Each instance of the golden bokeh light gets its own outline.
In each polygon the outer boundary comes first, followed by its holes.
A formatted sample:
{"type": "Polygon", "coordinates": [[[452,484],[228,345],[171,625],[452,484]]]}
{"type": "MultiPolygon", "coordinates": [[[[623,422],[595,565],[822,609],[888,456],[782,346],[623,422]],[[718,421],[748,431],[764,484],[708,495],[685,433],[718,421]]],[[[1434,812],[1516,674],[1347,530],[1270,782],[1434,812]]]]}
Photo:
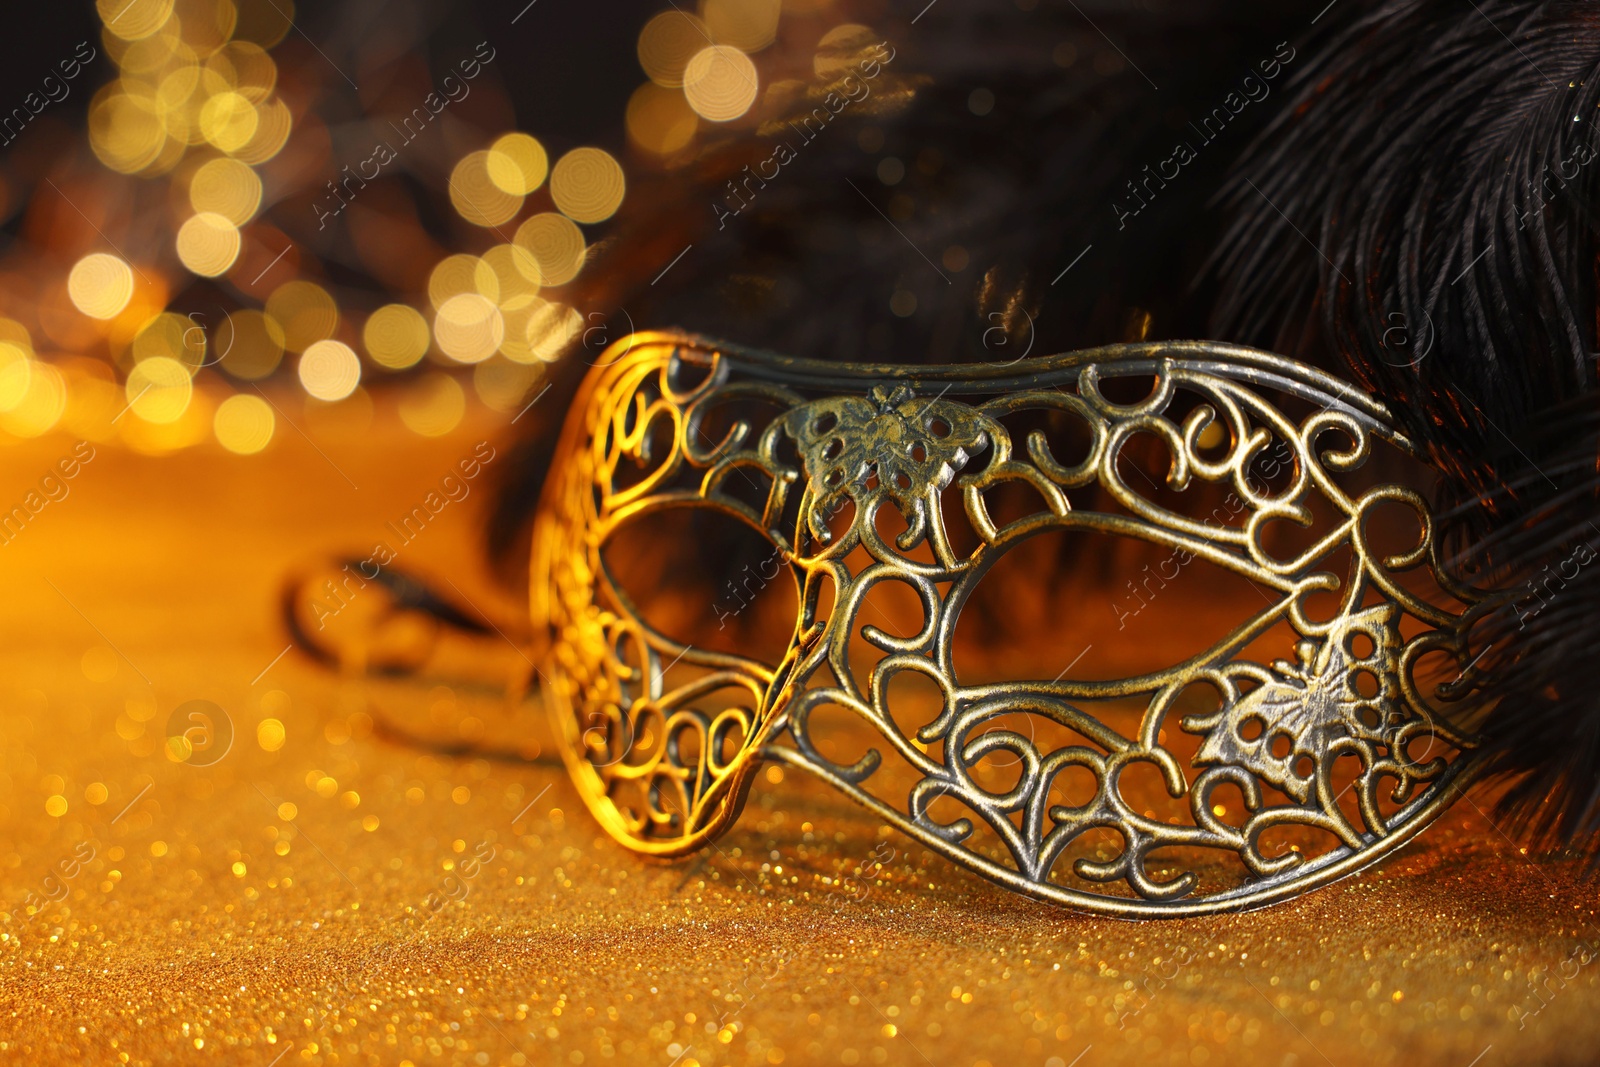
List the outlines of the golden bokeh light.
{"type": "Polygon", "coordinates": [[[834,27],[824,34],[817,44],[813,62],[813,71],[820,78],[830,81],[841,77],[862,60],[864,50],[872,47],[879,38],[870,27],[857,23],[846,23],[834,27]]]}
{"type": "Polygon", "coordinates": [[[543,275],[537,260],[531,251],[515,244],[499,244],[486,251],[481,261],[492,270],[495,276],[497,295],[492,295],[480,287],[479,292],[504,307],[522,297],[530,297],[537,294],[542,285],[543,275]]]}
{"type": "Polygon", "coordinates": [[[240,251],[241,241],[239,230],[228,218],[213,212],[201,212],[187,219],[179,229],[176,240],[176,250],[181,261],[192,273],[207,277],[221,276],[233,265],[240,251]]]}
{"type": "Polygon", "coordinates": [[[213,416],[213,429],[219,443],[230,452],[241,455],[250,455],[260,452],[271,442],[275,429],[275,416],[270,404],[260,397],[247,394],[236,394],[222,401],[213,416]]]}
{"type": "Polygon", "coordinates": [[[751,60],[739,49],[724,45],[714,45],[702,49],[692,57],[686,69],[683,90],[688,104],[701,117],[714,122],[730,122],[744,115],[756,99],[758,88],[757,72],[751,60]]]}
{"type": "Polygon", "coordinates": [[[11,340],[2,340],[0,344],[0,412],[10,411],[19,405],[28,392],[35,364],[29,351],[23,346],[11,340]]]}
{"type": "Polygon", "coordinates": [[[334,340],[320,340],[308,346],[303,353],[298,365],[298,376],[307,393],[317,399],[327,401],[342,400],[353,392],[360,382],[361,370],[359,358],[349,346],[334,340]]]}
{"type": "Polygon", "coordinates": [[[571,219],[557,213],[541,213],[526,220],[517,230],[513,243],[532,253],[540,272],[543,284],[547,286],[559,286],[571,281],[580,271],[584,263],[587,249],[582,232],[571,219]]]}
{"type": "Polygon", "coordinates": [[[235,226],[242,226],[252,218],[260,205],[262,194],[262,183],[252,168],[232,158],[218,158],[205,163],[192,175],[189,185],[189,201],[197,213],[212,213],[222,216],[235,226]]]}
{"type": "Polygon", "coordinates": [[[207,66],[222,73],[230,85],[253,103],[258,104],[265,100],[276,85],[278,73],[276,65],[264,49],[252,42],[235,40],[227,43],[207,60],[207,66]]]}
{"type": "Polygon", "coordinates": [[[493,301],[478,293],[462,293],[448,299],[439,307],[434,324],[434,336],[441,350],[460,363],[477,363],[489,357],[498,349],[504,337],[504,319],[493,301]]]}
{"type": "Polygon", "coordinates": [[[460,423],[465,414],[466,400],[464,391],[454,377],[442,372],[435,372],[422,377],[398,402],[398,412],[402,421],[409,429],[423,436],[436,437],[449,433],[460,423]]]}
{"type": "Polygon", "coordinates": [[[0,413],[0,428],[19,437],[37,437],[51,430],[61,418],[67,403],[67,386],[64,376],[56,367],[45,363],[30,361],[24,365],[27,369],[26,384],[17,400],[0,413]]]}
{"type": "Polygon", "coordinates": [[[156,161],[167,141],[165,125],[153,94],[136,95],[126,92],[115,82],[97,94],[90,108],[88,124],[91,148],[107,167],[121,173],[136,173],[148,167],[156,161]]]}
{"type": "Polygon", "coordinates": [[[526,342],[533,357],[544,362],[554,362],[582,334],[584,321],[582,316],[573,308],[557,302],[549,302],[536,309],[528,320],[525,332],[526,342]]]}
{"type": "Polygon", "coordinates": [[[295,280],[282,284],[269,296],[266,306],[267,314],[277,321],[283,331],[285,348],[300,353],[315,342],[331,337],[338,325],[339,314],[336,302],[323,288],[309,281],[295,280]]]}
{"type": "Polygon", "coordinates": [[[233,152],[244,148],[254,137],[258,129],[259,119],[256,107],[242,94],[230,90],[211,95],[200,108],[198,126],[205,140],[225,152],[233,152]]]}
{"type": "Polygon", "coordinates": [[[250,165],[258,165],[266,162],[278,154],[287,142],[293,126],[291,111],[281,99],[273,98],[260,105],[257,109],[258,123],[254,134],[248,142],[231,153],[236,158],[250,165]]]}
{"type": "Polygon", "coordinates": [[[430,302],[436,310],[452,297],[465,293],[477,293],[495,302],[498,298],[498,279],[494,268],[479,257],[466,254],[455,254],[447,257],[436,264],[429,277],[428,288],[430,302]]]}
{"type": "Polygon", "coordinates": [[[252,309],[230,312],[223,326],[218,327],[217,347],[220,364],[227,373],[242,380],[254,381],[266,378],[274,372],[281,362],[285,346],[285,333],[277,320],[262,312],[252,309]]]}
{"type": "Polygon", "coordinates": [[[469,223],[487,228],[497,226],[510,221],[521,209],[524,197],[504,191],[492,181],[488,165],[490,155],[489,151],[477,151],[468,154],[457,163],[449,178],[449,196],[458,214],[469,223]]]}
{"type": "Polygon", "coordinates": [[[775,39],[783,0],[705,0],[702,10],[704,21],[714,42],[735,47],[746,53],[756,52],[770,45],[775,39]]]}
{"type": "Polygon", "coordinates": [[[375,363],[392,370],[402,370],[413,366],[423,358],[430,344],[431,336],[426,319],[411,306],[400,304],[389,304],[378,309],[368,318],[363,330],[363,342],[369,356],[375,363]]]}
{"type": "Polygon", "coordinates": [[[514,132],[499,137],[490,148],[486,161],[486,171],[493,185],[506,194],[522,197],[535,192],[544,183],[549,167],[547,153],[540,142],[526,133],[514,132]]]}
{"type": "Polygon", "coordinates": [[[146,422],[159,425],[174,423],[182,417],[189,406],[193,395],[193,387],[189,370],[182,362],[167,356],[157,356],[143,360],[134,366],[128,375],[125,386],[126,397],[133,414],[146,422]]]}
{"type": "Polygon", "coordinates": [[[610,217],[620,207],[625,194],[626,184],[623,168],[608,152],[594,147],[580,147],[567,152],[555,165],[550,176],[550,194],[557,208],[568,217],[579,223],[598,223],[610,217]]]}
{"type": "Polygon", "coordinates": [[[160,30],[173,15],[174,0],[96,0],[96,9],[108,33],[127,41],[134,41],[146,38],[160,30]]]}
{"type": "Polygon", "coordinates": [[[634,91],[627,105],[625,119],[628,135],[635,145],[652,154],[665,156],[682,149],[691,142],[698,127],[699,119],[680,91],[664,88],[652,82],[645,82],[634,91]]]}
{"type": "Polygon", "coordinates": [[[186,367],[191,375],[205,360],[209,338],[206,328],[198,322],[172,312],[161,312],[151,318],[140,327],[133,340],[131,350],[134,360],[140,363],[155,359],[166,359],[186,367]]]}
{"type": "Polygon", "coordinates": [[[642,68],[651,81],[666,88],[677,88],[683,86],[685,70],[691,58],[713,38],[705,22],[693,15],[676,9],[655,15],[641,30],[637,44],[637,54],[642,68]]]}
{"type": "Polygon", "coordinates": [[[93,253],[82,258],[72,268],[68,278],[68,293],[73,304],[80,312],[95,319],[106,320],[114,318],[126,308],[133,295],[133,273],[129,265],[118,256],[106,253],[93,253]]]}

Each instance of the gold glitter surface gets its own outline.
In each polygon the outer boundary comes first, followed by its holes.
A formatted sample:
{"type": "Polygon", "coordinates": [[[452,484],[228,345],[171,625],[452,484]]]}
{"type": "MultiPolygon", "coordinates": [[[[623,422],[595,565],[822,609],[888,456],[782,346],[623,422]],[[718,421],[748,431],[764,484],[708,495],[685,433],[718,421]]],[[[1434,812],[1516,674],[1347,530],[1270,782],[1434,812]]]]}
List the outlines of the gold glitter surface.
{"type": "MultiPolygon", "coordinates": [[[[405,544],[386,524],[414,509],[494,429],[465,425],[440,438],[418,439],[381,411],[363,435],[280,436],[266,453],[245,459],[199,449],[154,462],[104,447],[71,486],[0,550],[8,594],[0,645],[0,1063],[679,1064],[1177,1065],[1590,1064],[1600,1043],[1595,896],[1567,865],[1529,862],[1487,821],[1481,791],[1378,869],[1264,912],[1183,921],[1126,923],[1049,910],[951,868],[815,782],[769,770],[737,827],[709,853],[671,864],[642,861],[604,838],[552,763],[456,758],[387,741],[372,725],[388,717],[449,744],[547,738],[534,703],[510,707],[498,684],[522,663],[509,643],[441,647],[422,681],[380,683],[326,673],[289,651],[274,612],[283,573],[323,554],[391,546],[400,565],[450,579],[462,596],[506,621],[519,609],[484,577],[475,546],[489,479],[481,476],[405,544]]],[[[7,450],[0,499],[19,499],[73,442],[49,436],[7,450]]],[[[337,602],[339,614],[379,594],[353,586],[337,602]]]]}

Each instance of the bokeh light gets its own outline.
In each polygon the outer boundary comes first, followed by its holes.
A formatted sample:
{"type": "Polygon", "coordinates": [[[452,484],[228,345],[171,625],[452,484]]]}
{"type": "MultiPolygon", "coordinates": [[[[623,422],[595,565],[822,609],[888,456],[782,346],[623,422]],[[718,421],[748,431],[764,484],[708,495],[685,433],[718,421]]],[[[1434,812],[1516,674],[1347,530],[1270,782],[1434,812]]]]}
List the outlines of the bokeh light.
{"type": "Polygon", "coordinates": [[[252,168],[234,159],[216,158],[202,165],[191,177],[189,188],[190,203],[196,212],[218,214],[236,226],[242,226],[251,219],[260,205],[262,193],[261,181],[252,168]]]}
{"type": "Polygon", "coordinates": [[[332,336],[339,322],[337,303],[322,287],[309,281],[295,280],[283,284],[273,291],[266,303],[266,313],[276,320],[283,332],[285,349],[301,353],[311,344],[332,336]]]}
{"type": "Polygon", "coordinates": [[[706,23],[696,16],[676,9],[655,15],[641,30],[637,45],[637,53],[641,67],[653,82],[665,88],[680,88],[684,83],[684,74],[690,59],[713,39],[706,23]]]}
{"type": "Polygon", "coordinates": [[[575,278],[583,266],[587,248],[582,232],[571,219],[557,213],[541,213],[526,220],[518,229],[514,238],[514,244],[530,252],[539,269],[543,284],[549,286],[561,286],[575,278]]]}
{"type": "Polygon", "coordinates": [[[729,45],[747,53],[756,52],[770,45],[775,39],[783,0],[705,0],[702,10],[704,21],[712,39],[719,44],[729,45]]]}
{"type": "Polygon", "coordinates": [[[424,436],[435,437],[449,433],[460,423],[465,413],[466,399],[463,389],[453,376],[440,372],[425,375],[402,396],[398,404],[398,412],[403,423],[414,432],[424,436]]]}
{"type": "Polygon", "coordinates": [[[214,277],[224,274],[238,257],[241,245],[240,234],[236,226],[223,215],[212,212],[201,212],[189,218],[179,229],[176,240],[176,248],[180,259],[191,272],[201,276],[214,277]]]}
{"type": "Polygon", "coordinates": [[[498,349],[504,336],[504,322],[501,312],[492,300],[478,293],[462,293],[451,297],[438,308],[434,324],[434,336],[443,352],[460,363],[477,363],[489,357],[498,349]]]}
{"type": "Polygon", "coordinates": [[[213,415],[213,429],[219,443],[230,452],[241,455],[250,455],[262,451],[271,441],[275,428],[275,415],[269,403],[259,397],[247,394],[236,394],[223,401],[213,415]]]}
{"type": "Polygon", "coordinates": [[[284,331],[277,321],[269,315],[253,309],[231,312],[224,326],[218,328],[218,358],[223,369],[232,376],[247,381],[256,381],[270,376],[281,363],[285,345],[284,331]]]}
{"type": "Polygon", "coordinates": [[[664,88],[652,82],[646,82],[638,87],[630,98],[625,117],[627,131],[634,144],[649,153],[665,156],[684,148],[692,141],[699,124],[699,119],[680,91],[664,88]]]}
{"type": "Polygon", "coordinates": [[[688,104],[701,117],[714,122],[730,122],[744,115],[756,99],[758,88],[758,77],[753,62],[739,49],[724,45],[713,45],[700,50],[691,59],[685,71],[683,91],[688,104]]]}
{"type": "Polygon", "coordinates": [[[568,217],[579,223],[598,223],[610,217],[621,206],[625,193],[626,183],[622,167],[609,153],[595,147],[581,147],[569,151],[557,162],[550,175],[550,194],[557,208],[568,217]]]}
{"type": "Polygon", "coordinates": [[[177,360],[167,356],[156,356],[138,362],[128,374],[125,390],[129,406],[134,414],[146,422],[158,425],[174,423],[181,418],[189,406],[193,395],[193,387],[188,368],[177,360]]]}
{"type": "Polygon", "coordinates": [[[475,151],[458,161],[449,178],[449,196],[458,214],[467,222],[484,227],[494,227],[510,221],[522,209],[523,196],[506,192],[491,177],[488,165],[490,156],[489,151],[475,151]]]}
{"type": "Polygon", "coordinates": [[[126,308],[133,294],[133,273],[128,264],[119,257],[108,253],[95,253],[83,257],[73,266],[68,279],[68,292],[73,305],[82,313],[96,319],[107,320],[114,318],[126,308]]]}
{"type": "Polygon", "coordinates": [[[298,365],[298,376],[307,393],[320,400],[337,401],[349,396],[360,382],[361,373],[360,360],[349,346],[334,340],[319,340],[305,348],[298,365]]]}
{"type": "Polygon", "coordinates": [[[486,160],[486,170],[492,184],[501,191],[512,196],[523,197],[534,192],[544,183],[549,168],[547,154],[540,142],[528,134],[516,132],[501,136],[491,147],[486,160]]]}
{"type": "Polygon", "coordinates": [[[426,319],[411,306],[400,304],[390,304],[378,309],[368,318],[363,331],[363,342],[369,356],[380,365],[392,370],[401,370],[411,367],[421,360],[429,348],[431,337],[426,319]]]}

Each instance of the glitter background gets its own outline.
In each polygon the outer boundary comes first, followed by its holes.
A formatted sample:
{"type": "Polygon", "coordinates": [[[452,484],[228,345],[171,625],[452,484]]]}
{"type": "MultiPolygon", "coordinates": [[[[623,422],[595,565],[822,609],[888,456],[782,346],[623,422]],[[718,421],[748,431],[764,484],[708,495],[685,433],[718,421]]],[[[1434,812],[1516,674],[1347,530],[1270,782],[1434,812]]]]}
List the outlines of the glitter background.
{"type": "MultiPolygon", "coordinates": [[[[925,853],[825,788],[793,775],[757,788],[740,824],[708,855],[668,865],[639,859],[603,838],[554,765],[450,758],[374,735],[374,718],[442,737],[465,721],[486,740],[548,736],[532,702],[511,711],[499,684],[521,661],[507,640],[439,649],[420,682],[377,682],[325,672],[291,651],[274,618],[280,577],[319,553],[362,549],[492,430],[466,425],[442,439],[420,440],[381,405],[371,429],[289,434],[246,481],[220,452],[193,450],[155,465],[105,448],[5,554],[9,595],[0,635],[0,1060],[31,1063],[930,1064],[935,1067],[1094,1064],[1589,1064],[1598,1048],[1594,897],[1564,865],[1530,863],[1480,815],[1481,791],[1378,869],[1261,913],[1182,921],[1126,923],[1069,914],[1016,898],[925,853]],[[196,698],[216,702],[233,725],[233,747],[206,767],[167,758],[165,725],[174,708],[196,698]]],[[[480,493],[447,511],[401,554],[408,567],[449,577],[463,597],[511,628],[519,610],[476,571],[480,493]]],[[[0,487],[7,499],[72,445],[54,435],[16,446],[0,487]]]]}

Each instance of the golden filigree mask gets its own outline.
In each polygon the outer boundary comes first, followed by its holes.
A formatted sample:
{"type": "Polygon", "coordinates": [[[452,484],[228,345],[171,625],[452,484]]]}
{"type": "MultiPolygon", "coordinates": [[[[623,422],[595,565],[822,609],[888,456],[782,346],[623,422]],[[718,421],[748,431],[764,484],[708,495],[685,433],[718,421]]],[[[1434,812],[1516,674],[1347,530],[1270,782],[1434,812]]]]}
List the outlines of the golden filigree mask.
{"type": "MultiPolygon", "coordinates": [[[[1376,449],[1404,462],[1411,449],[1380,404],[1327,374],[1270,354],[1208,342],[1124,345],[1007,365],[869,366],[789,359],[678,334],[640,334],[617,343],[590,374],[565,427],[535,526],[532,577],[533,620],[552,637],[541,675],[566,764],[587,805],[611,836],[640,853],[673,857],[700,848],[731,826],[764,761],[810,771],[934,852],[1014,890],[1047,901],[1124,917],[1188,915],[1270,904],[1353,872],[1411,838],[1459,793],[1474,769],[1473,738],[1445,713],[1474,682],[1464,634],[1480,598],[1441,573],[1430,514],[1419,494],[1364,471],[1376,449]],[[1180,662],[1111,677],[1069,667],[1053,678],[980,679],[956,666],[956,620],[995,563],[1033,537],[1067,531],[1127,539],[1243,577],[1262,599],[1180,662]],[[710,648],[655,624],[613,574],[606,550],[618,531],[680,509],[705,509],[740,523],[771,544],[771,576],[792,575],[798,608],[783,653],[774,660],[710,648]],[[919,609],[905,633],[868,616],[874,589],[890,582],[910,591],[919,609]],[[1164,485],[1129,483],[1124,458],[1136,436],[1164,453],[1164,485]],[[1410,534],[1394,552],[1377,548],[1373,517],[1382,508],[1402,515],[1410,534]],[[1234,503],[1217,522],[1182,506],[1225,491],[1234,503]],[[994,500],[1021,485],[1034,506],[997,510],[994,500]],[[1253,468],[1272,449],[1283,458],[1271,483],[1253,468]],[[1140,399],[1112,401],[1111,382],[1143,387],[1140,399]],[[1062,427],[1069,427],[1081,456],[1062,461],[1062,427]],[[924,684],[920,703],[896,695],[907,678],[924,684]],[[1290,549],[1273,525],[1305,531],[1290,549]]],[[[1064,622],[1082,605],[1061,603],[1064,622]]]]}

